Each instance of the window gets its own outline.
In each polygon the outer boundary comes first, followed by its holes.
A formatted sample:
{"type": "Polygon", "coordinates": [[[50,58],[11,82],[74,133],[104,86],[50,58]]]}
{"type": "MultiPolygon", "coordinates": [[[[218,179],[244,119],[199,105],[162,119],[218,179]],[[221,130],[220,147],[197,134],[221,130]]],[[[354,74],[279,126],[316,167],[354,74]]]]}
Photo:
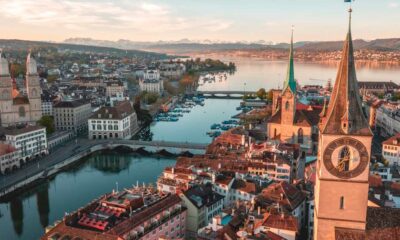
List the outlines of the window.
{"type": "Polygon", "coordinates": [[[25,117],[25,110],[24,106],[20,106],[19,109],[19,116],[21,117],[25,117]]]}
{"type": "Polygon", "coordinates": [[[340,209],[344,209],[344,198],[342,195],[340,198],[340,209]]]}
{"type": "Polygon", "coordinates": [[[285,106],[285,110],[288,110],[290,106],[290,103],[287,101],[286,100],[285,106]]]}
{"type": "Polygon", "coordinates": [[[301,128],[299,129],[298,130],[298,142],[299,144],[303,144],[303,140],[304,142],[303,137],[303,129],[301,128]]]}

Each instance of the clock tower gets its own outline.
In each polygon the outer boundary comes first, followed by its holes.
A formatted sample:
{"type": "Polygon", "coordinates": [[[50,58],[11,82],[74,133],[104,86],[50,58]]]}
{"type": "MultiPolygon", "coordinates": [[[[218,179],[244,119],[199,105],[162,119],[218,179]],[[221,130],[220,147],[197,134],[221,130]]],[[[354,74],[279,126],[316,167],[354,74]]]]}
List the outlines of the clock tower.
{"type": "Polygon", "coordinates": [[[343,46],[342,57],[328,107],[321,118],[317,167],[317,173],[315,189],[314,232],[314,240],[335,239],[335,230],[339,228],[365,230],[368,199],[368,188],[369,164],[371,149],[372,134],[362,108],[361,98],[359,92],[354,62],[353,47],[351,31],[351,8],[349,14],[349,27],[346,39],[343,46]]]}

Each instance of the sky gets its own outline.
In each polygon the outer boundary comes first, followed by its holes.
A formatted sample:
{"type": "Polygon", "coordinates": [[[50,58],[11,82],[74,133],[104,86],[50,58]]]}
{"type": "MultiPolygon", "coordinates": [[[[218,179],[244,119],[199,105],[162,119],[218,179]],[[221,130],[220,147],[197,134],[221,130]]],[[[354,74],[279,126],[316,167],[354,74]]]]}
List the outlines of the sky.
{"type": "MultiPolygon", "coordinates": [[[[347,11],[348,5],[342,0],[95,0],[0,0],[0,39],[16,39],[58,41],[73,37],[86,37],[103,40],[112,40],[125,39],[135,41],[172,41],[181,39],[223,41],[255,41],[262,40],[275,42],[288,42],[292,24],[295,28],[295,41],[315,41],[342,40],[347,28],[347,11]]],[[[353,4],[353,38],[369,40],[380,38],[400,37],[400,0],[356,0],[353,4]]]]}

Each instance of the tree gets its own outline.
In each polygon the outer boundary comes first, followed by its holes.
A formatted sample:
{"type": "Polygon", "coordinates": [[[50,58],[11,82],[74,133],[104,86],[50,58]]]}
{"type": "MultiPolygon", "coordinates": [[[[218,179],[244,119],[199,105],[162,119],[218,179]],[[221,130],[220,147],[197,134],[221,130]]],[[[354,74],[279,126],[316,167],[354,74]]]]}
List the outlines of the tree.
{"type": "Polygon", "coordinates": [[[51,134],[53,133],[55,129],[54,128],[54,120],[52,116],[42,116],[42,117],[38,122],[41,126],[46,127],[46,130],[47,134],[51,134]]]}
{"type": "Polygon", "coordinates": [[[265,89],[264,88],[260,88],[257,92],[256,94],[258,98],[262,100],[265,99],[267,94],[265,89]]]}
{"type": "Polygon", "coordinates": [[[12,78],[16,78],[21,75],[25,75],[25,65],[24,65],[17,63],[12,63],[10,66],[10,74],[12,78]]]}
{"type": "Polygon", "coordinates": [[[273,99],[273,91],[271,90],[269,90],[266,98],[268,101],[272,101],[273,99]]]}

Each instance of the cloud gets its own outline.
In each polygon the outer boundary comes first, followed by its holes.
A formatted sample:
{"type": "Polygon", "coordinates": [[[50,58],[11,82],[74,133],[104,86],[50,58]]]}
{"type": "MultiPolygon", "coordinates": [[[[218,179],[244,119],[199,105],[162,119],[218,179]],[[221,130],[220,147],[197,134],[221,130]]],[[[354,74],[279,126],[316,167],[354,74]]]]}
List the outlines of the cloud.
{"type": "Polygon", "coordinates": [[[220,31],[229,28],[232,23],[224,20],[214,19],[208,19],[204,17],[182,17],[174,15],[168,6],[155,4],[150,1],[131,1],[127,0],[102,2],[85,0],[69,0],[65,1],[53,0],[20,0],[16,1],[4,0],[0,0],[0,10],[3,14],[2,18],[8,18],[26,25],[34,25],[46,27],[55,27],[81,31],[88,30],[130,29],[143,32],[154,33],[176,31],[180,31],[188,29],[196,29],[206,31],[220,31]]]}
{"type": "Polygon", "coordinates": [[[392,2],[387,5],[391,8],[398,8],[400,5],[398,2],[392,2]]]}

